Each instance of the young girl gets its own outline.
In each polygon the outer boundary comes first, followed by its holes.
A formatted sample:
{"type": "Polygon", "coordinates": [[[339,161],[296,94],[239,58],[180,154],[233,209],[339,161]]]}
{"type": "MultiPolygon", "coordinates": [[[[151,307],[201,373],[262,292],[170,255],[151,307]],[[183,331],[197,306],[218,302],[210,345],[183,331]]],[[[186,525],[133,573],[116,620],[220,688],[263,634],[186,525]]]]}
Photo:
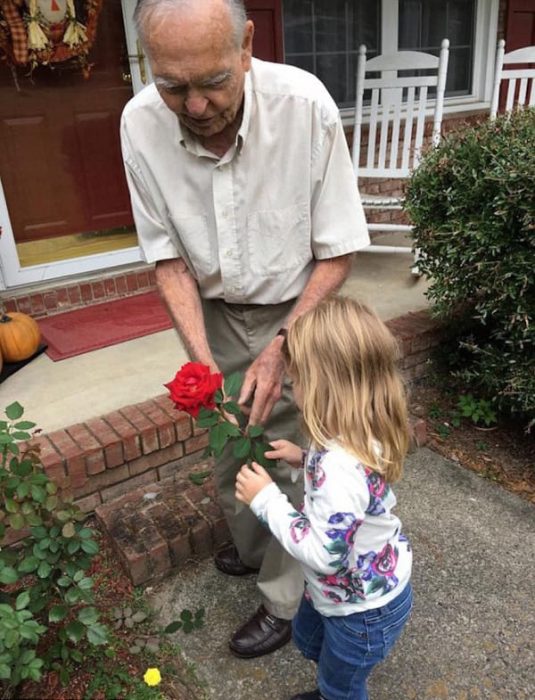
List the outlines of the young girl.
{"type": "Polygon", "coordinates": [[[293,622],[293,639],[303,655],[318,664],[318,689],[294,696],[291,700],[367,700],[366,680],[373,667],[387,656],[411,613],[412,597],[410,579],[412,555],[408,540],[402,535],[400,520],[391,512],[397,502],[389,484],[400,477],[408,443],[408,426],[404,389],[396,367],[397,347],[392,334],[371,310],[353,300],[335,295],[299,317],[289,329],[284,349],[288,374],[293,383],[294,396],[312,443],[307,453],[286,440],[275,440],[266,456],[306,468],[304,504],[297,512],[263,468],[256,463],[241,468],[236,481],[236,498],[249,505],[258,518],[266,524],[290,554],[302,563],[305,579],[305,593],[293,622]]]}

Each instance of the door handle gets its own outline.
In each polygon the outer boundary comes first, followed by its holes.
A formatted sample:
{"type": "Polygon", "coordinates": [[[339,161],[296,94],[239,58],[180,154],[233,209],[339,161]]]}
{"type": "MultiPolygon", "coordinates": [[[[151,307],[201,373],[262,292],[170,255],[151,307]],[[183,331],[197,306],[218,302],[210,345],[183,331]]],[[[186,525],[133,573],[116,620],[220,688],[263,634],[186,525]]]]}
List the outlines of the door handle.
{"type": "Polygon", "coordinates": [[[139,64],[140,76],[141,82],[146,85],[147,81],[147,76],[145,64],[145,55],[143,52],[139,39],[136,42],[137,54],[128,54],[129,58],[137,59],[139,64]]]}

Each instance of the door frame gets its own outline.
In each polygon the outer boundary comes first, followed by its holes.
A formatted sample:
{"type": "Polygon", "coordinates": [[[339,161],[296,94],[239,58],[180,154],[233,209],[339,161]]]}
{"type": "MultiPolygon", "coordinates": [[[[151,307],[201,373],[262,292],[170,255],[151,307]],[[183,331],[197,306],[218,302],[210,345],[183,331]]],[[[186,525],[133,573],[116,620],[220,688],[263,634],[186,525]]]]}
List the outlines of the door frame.
{"type": "MultiPolygon", "coordinates": [[[[0,181],[0,289],[10,289],[32,284],[59,279],[79,274],[102,271],[144,261],[138,246],[54,262],[22,267],[17,252],[16,244],[1,180],[0,181]]],[[[121,4],[134,94],[152,80],[148,63],[144,57],[141,62],[137,45],[137,37],[132,17],[137,0],[121,0],[121,4]],[[142,80],[140,69],[143,59],[146,76],[145,85],[142,80]]]]}

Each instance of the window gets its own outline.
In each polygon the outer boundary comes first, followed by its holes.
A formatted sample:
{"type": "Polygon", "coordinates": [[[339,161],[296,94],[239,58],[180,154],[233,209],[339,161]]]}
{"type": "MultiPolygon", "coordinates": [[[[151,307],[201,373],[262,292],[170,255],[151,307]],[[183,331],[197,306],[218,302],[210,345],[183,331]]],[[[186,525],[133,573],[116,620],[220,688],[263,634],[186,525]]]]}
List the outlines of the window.
{"type": "Polygon", "coordinates": [[[450,101],[472,103],[490,98],[491,77],[496,43],[498,6],[500,0],[283,0],[285,61],[314,73],[323,81],[341,108],[352,108],[355,97],[355,75],[358,49],[361,44],[366,44],[369,57],[392,50],[419,50],[438,55],[442,38],[449,38],[450,52],[446,96],[450,101]]]}
{"type": "Polygon", "coordinates": [[[366,44],[369,57],[379,54],[380,27],[381,23],[381,0],[286,0],[283,4],[285,37],[285,61],[309,71],[318,76],[329,89],[331,94],[340,107],[351,107],[355,99],[355,78],[358,49],[361,44],[366,44]]]}
{"type": "Polygon", "coordinates": [[[446,96],[469,94],[471,90],[473,66],[476,0],[399,0],[399,24],[398,45],[400,50],[410,49],[438,55],[442,39],[449,38],[450,47],[446,96]]]}

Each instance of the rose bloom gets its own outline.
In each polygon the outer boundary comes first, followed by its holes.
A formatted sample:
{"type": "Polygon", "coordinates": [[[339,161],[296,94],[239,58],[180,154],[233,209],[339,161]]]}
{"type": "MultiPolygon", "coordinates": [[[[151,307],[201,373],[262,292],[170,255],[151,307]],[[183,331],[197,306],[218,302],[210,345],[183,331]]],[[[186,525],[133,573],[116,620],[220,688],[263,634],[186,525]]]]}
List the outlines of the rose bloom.
{"type": "Polygon", "coordinates": [[[152,686],[158,685],[161,681],[161,676],[160,672],[158,668],[148,668],[144,675],[144,680],[147,685],[152,686]]]}
{"type": "Polygon", "coordinates": [[[224,376],[220,373],[211,373],[209,367],[200,363],[190,362],[182,366],[172,381],[164,385],[169,390],[171,399],[174,403],[176,408],[185,412],[197,419],[200,408],[215,409],[214,396],[217,390],[221,388],[224,376]]]}

